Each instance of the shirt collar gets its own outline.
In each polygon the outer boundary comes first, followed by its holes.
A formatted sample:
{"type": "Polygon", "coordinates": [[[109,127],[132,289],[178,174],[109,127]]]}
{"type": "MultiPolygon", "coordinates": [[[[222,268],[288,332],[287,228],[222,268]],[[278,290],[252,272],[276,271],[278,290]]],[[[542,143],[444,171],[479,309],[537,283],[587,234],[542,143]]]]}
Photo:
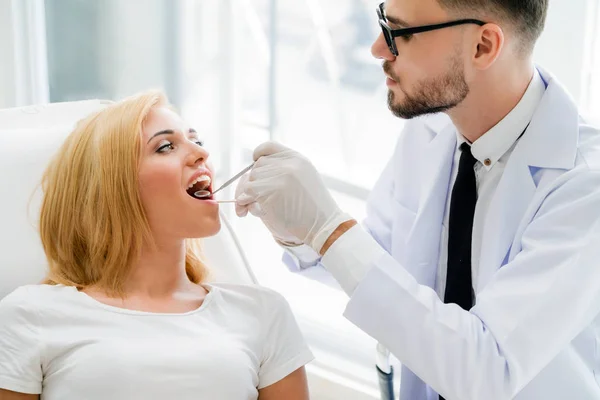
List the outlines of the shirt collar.
{"type": "MultiPolygon", "coordinates": [[[[471,149],[473,156],[489,171],[498,161],[515,143],[524,131],[530,122],[545,92],[545,85],[537,70],[534,70],[533,77],[525,93],[515,108],[503,119],[496,125],[488,131],[472,144],[471,149]]],[[[458,146],[467,141],[459,132],[458,137],[458,146]]]]}

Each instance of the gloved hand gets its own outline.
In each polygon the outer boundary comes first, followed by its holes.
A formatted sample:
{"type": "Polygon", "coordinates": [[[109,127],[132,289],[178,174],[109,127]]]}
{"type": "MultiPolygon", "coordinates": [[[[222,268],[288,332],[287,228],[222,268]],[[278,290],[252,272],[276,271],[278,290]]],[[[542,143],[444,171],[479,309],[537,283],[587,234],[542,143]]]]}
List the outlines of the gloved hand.
{"type": "Polygon", "coordinates": [[[341,224],[353,218],[347,214],[342,212],[330,194],[312,163],[299,153],[275,142],[268,142],[258,146],[254,152],[255,164],[249,175],[240,181],[236,190],[236,214],[243,218],[248,212],[262,219],[277,241],[285,245],[307,244],[319,253],[331,233],[341,224]]]}

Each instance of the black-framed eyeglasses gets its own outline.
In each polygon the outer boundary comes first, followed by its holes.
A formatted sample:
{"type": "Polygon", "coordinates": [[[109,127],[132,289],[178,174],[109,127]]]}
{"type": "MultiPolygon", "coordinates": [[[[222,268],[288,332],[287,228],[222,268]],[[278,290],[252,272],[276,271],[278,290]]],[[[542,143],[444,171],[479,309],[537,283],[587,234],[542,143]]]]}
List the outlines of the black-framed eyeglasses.
{"type": "Polygon", "coordinates": [[[463,19],[444,23],[399,29],[391,29],[388,24],[384,9],[385,3],[381,3],[377,9],[377,13],[380,25],[387,44],[391,52],[394,56],[398,56],[398,52],[395,40],[398,37],[406,37],[415,34],[461,25],[466,24],[475,24],[481,26],[485,25],[485,22],[475,19],[463,19]]]}

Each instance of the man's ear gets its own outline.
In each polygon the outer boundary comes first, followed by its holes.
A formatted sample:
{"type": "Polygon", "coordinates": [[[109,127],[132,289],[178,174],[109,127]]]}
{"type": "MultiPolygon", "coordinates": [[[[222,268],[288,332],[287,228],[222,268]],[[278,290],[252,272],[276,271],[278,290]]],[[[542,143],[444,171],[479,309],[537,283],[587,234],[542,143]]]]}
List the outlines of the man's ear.
{"type": "Polygon", "coordinates": [[[505,38],[504,33],[501,27],[493,23],[489,23],[479,28],[475,42],[474,51],[473,62],[476,67],[481,70],[486,70],[496,61],[505,45],[505,38]]]}

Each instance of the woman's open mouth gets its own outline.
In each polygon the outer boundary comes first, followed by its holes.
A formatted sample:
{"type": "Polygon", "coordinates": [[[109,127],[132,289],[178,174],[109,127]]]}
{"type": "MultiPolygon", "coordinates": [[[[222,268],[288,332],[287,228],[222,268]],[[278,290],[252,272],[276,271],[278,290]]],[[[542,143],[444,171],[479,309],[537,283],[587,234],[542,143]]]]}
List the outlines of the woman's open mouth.
{"type": "Polygon", "coordinates": [[[212,189],[212,181],[209,175],[201,175],[193,182],[189,186],[186,191],[190,196],[196,199],[203,200],[213,200],[212,189]]]}

